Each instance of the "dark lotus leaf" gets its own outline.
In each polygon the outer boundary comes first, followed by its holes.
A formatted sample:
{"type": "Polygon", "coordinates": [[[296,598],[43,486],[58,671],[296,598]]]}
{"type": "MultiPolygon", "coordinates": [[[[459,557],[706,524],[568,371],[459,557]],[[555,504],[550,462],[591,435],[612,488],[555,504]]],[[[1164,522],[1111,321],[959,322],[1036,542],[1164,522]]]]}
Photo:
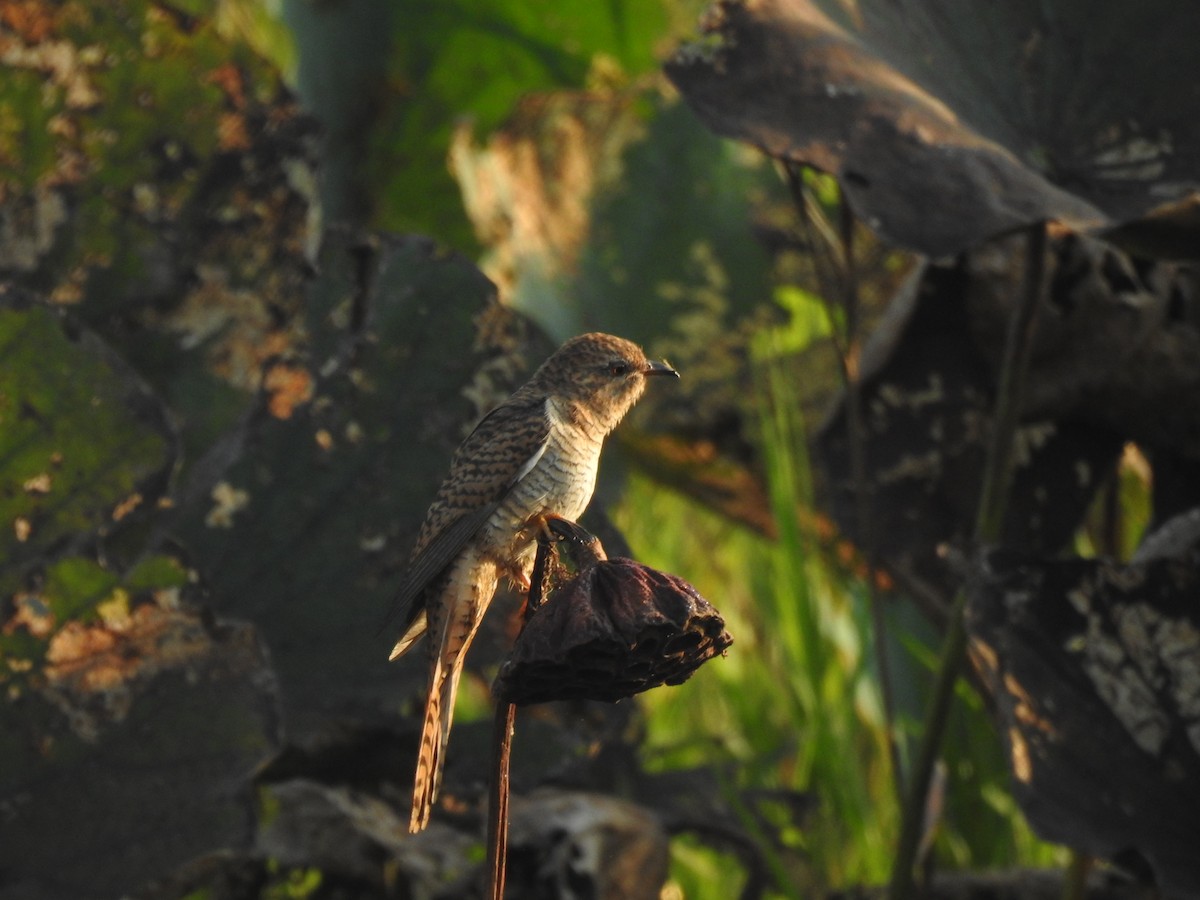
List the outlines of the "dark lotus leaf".
{"type": "Polygon", "coordinates": [[[258,425],[242,456],[223,473],[228,492],[239,499],[227,510],[214,490],[213,501],[194,505],[179,522],[178,533],[205,578],[213,610],[253,620],[268,645],[284,691],[290,732],[296,736],[352,709],[369,714],[424,684],[424,654],[411,653],[396,665],[387,663],[388,637],[377,633],[423,515],[456,445],[479,417],[514,389],[544,352],[521,320],[494,300],[494,287],[463,257],[441,250],[429,239],[389,236],[362,246],[349,235],[329,234],[321,255],[321,274],[307,292],[315,358],[326,361],[314,378],[312,399],[286,419],[269,417],[258,425]]]}
{"type": "Polygon", "coordinates": [[[1200,859],[1195,850],[1200,831],[1200,613],[1195,602],[1200,586],[1196,555],[1125,566],[1102,560],[1049,560],[996,552],[988,556],[970,589],[967,620],[973,661],[994,697],[1014,774],[1014,793],[1030,823],[1045,838],[1102,857],[1124,856],[1132,851],[1148,862],[1166,896],[1196,896],[1200,891],[1200,859]]]}
{"type": "MultiPolygon", "coordinates": [[[[248,849],[254,812],[245,777],[277,747],[281,720],[275,680],[255,628],[243,622],[213,622],[211,617],[182,609],[176,598],[180,570],[160,564],[111,587],[97,620],[70,623],[52,638],[43,671],[30,684],[9,687],[0,710],[0,806],[4,811],[4,836],[0,843],[1,896],[50,900],[127,896],[143,883],[216,848],[248,849]]],[[[85,569],[98,576],[105,572],[98,564],[77,558],[58,564],[72,568],[75,578],[48,573],[41,603],[52,609],[85,569]]]]}
{"type": "MultiPolygon", "coordinates": [[[[1054,552],[1072,538],[1097,488],[1109,475],[1127,440],[1149,448],[1157,486],[1155,508],[1165,517],[1197,503],[1194,463],[1171,476],[1170,456],[1183,461],[1200,459],[1200,397],[1193,387],[1200,379],[1200,333],[1193,324],[1200,311],[1196,274],[1189,266],[1166,263],[1138,265],[1111,245],[1078,234],[1050,241],[1018,436],[1016,476],[1002,539],[1007,546],[1033,552],[1054,552]]],[[[917,581],[943,595],[956,588],[958,575],[946,569],[937,545],[965,539],[972,529],[992,415],[993,400],[1013,297],[1020,294],[1023,272],[1010,264],[1018,236],[991,242],[947,264],[928,263],[900,296],[864,353],[863,405],[875,545],[884,564],[910,588],[917,581]]],[[[844,399],[820,434],[818,449],[835,518],[844,531],[860,542],[844,399]]]]}
{"type": "MultiPolygon", "coordinates": [[[[1069,234],[1051,241],[1046,260],[1047,273],[1026,382],[1024,405],[1026,415],[1088,424],[1103,428],[1144,446],[1200,460],[1200,395],[1194,389],[1200,378],[1200,274],[1194,266],[1169,263],[1138,263],[1110,245],[1081,235],[1069,234]]],[[[1014,237],[990,243],[973,252],[964,264],[967,279],[960,296],[967,309],[972,342],[996,381],[1014,298],[1022,293],[1022,267],[1011,265],[1019,239],[1014,237]]]]}
{"type": "Polygon", "coordinates": [[[1195,259],[1200,245],[1200,193],[1193,193],[1182,200],[1157,208],[1143,217],[1130,222],[1118,225],[1104,233],[1104,238],[1132,254],[1143,257],[1171,259],[1195,259]]]}
{"type": "MultiPolygon", "coordinates": [[[[998,234],[1051,218],[1076,229],[1109,228],[1136,220],[1164,206],[1173,209],[1200,188],[1197,174],[1200,157],[1200,68],[1195,65],[1194,35],[1200,32],[1200,5],[1160,0],[1139,4],[1066,0],[1050,3],[937,0],[916,4],[879,0],[763,0],[719,3],[706,28],[718,41],[685,47],[667,65],[668,75],[705,122],[718,133],[750,142],[774,157],[803,163],[836,174],[855,211],[883,237],[933,256],[949,255],[998,234]]],[[[1171,214],[1168,229],[1186,226],[1186,216],[1171,214]]],[[[1177,240],[1193,256],[1199,243],[1177,240]]]]}
{"type": "MultiPolygon", "coordinates": [[[[0,560],[0,598],[11,597],[31,571],[60,555],[66,546],[106,534],[145,516],[166,489],[178,456],[178,435],[164,403],[107,344],[75,319],[42,302],[41,298],[10,284],[0,284],[0,560]]],[[[0,650],[7,650],[4,637],[0,635],[0,650]]]]}
{"type": "Polygon", "coordinates": [[[511,703],[526,704],[571,699],[616,701],[660,685],[683,683],[703,662],[725,652],[732,642],[719,613],[684,580],[624,558],[596,561],[563,584],[531,616],[499,674],[495,689],[498,696],[511,703]]]}
{"type": "Polygon", "coordinates": [[[245,414],[260,387],[273,397],[272,414],[284,416],[294,403],[297,372],[278,361],[305,349],[308,336],[302,314],[319,232],[316,198],[316,122],[300,108],[272,66],[218,24],[212,4],[185,4],[188,12],[147,0],[115,0],[104,4],[38,3],[6,8],[0,42],[6,65],[0,84],[0,121],[5,121],[0,186],[0,276],[43,293],[95,330],[172,405],[191,459],[245,414]]]}
{"type": "MultiPolygon", "coordinates": [[[[995,373],[989,370],[979,312],[982,302],[964,302],[964,297],[989,291],[970,254],[949,265],[927,265],[896,301],[865,352],[862,398],[873,545],[880,561],[903,586],[921,600],[925,613],[940,619],[961,579],[939,551],[939,545],[965,543],[972,531],[991,426],[995,373]]],[[[1101,421],[1067,416],[1058,410],[1024,418],[1018,430],[1019,453],[1002,536],[1004,544],[1032,552],[1054,552],[1073,535],[1096,490],[1119,457],[1124,439],[1101,421]]],[[[824,473],[824,500],[842,531],[859,543],[867,541],[858,519],[844,400],[817,435],[817,459],[824,473]]],[[[1034,361],[1034,367],[1055,365],[1052,356],[1034,361]]],[[[1066,327],[1067,316],[1054,317],[1066,327]]]]}

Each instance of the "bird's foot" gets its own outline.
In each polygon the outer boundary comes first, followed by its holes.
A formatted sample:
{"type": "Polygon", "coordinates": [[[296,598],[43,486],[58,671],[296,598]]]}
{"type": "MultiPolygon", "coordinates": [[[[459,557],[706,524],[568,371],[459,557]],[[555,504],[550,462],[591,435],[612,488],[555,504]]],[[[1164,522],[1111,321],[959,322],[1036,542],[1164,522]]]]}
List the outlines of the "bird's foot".
{"type": "Polygon", "coordinates": [[[595,540],[593,535],[577,523],[562,517],[550,515],[544,518],[544,528],[547,535],[547,540],[554,542],[561,542],[566,541],[581,545],[587,545],[595,540]]]}
{"type": "Polygon", "coordinates": [[[566,539],[572,528],[577,527],[573,522],[555,514],[546,514],[538,517],[536,524],[539,543],[552,544],[566,539]]]}
{"type": "Polygon", "coordinates": [[[539,543],[548,548],[556,543],[564,545],[570,557],[578,569],[582,569],[585,565],[607,558],[600,541],[578,523],[557,515],[547,514],[538,519],[539,543]]]}

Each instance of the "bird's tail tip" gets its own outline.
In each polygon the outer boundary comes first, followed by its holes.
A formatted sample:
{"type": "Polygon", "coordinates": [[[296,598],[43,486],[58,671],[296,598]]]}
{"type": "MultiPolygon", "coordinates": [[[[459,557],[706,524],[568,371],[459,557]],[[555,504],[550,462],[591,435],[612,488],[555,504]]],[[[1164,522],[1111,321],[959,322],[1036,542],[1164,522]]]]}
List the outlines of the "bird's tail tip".
{"type": "Polygon", "coordinates": [[[441,783],[442,773],[442,750],[443,746],[441,705],[442,699],[440,690],[431,690],[426,705],[417,760],[412,807],[409,826],[410,835],[423,831],[428,824],[441,783]]]}

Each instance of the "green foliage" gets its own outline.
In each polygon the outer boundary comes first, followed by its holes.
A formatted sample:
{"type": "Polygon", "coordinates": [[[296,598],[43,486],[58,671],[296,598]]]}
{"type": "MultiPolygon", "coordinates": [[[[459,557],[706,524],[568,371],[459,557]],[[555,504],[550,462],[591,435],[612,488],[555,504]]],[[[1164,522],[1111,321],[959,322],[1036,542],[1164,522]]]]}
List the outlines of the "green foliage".
{"type": "MultiPolygon", "coordinates": [[[[736,641],[727,658],[710,663],[682,688],[647,693],[646,763],[654,769],[684,768],[724,760],[735,763],[736,781],[728,786],[726,801],[737,806],[742,792],[779,787],[812,792],[818,805],[807,818],[796,822],[779,811],[767,829],[744,809],[742,824],[755,833],[777,876],[781,896],[813,897],[821,888],[884,880],[891,859],[898,812],[891,782],[875,672],[867,657],[870,635],[862,588],[826,559],[801,530],[798,545],[768,542],[637,476],[630,483],[616,518],[643,560],[670,571],[682,571],[721,610],[736,641]]],[[[945,751],[950,777],[945,820],[939,828],[935,853],[942,864],[955,868],[1061,864],[1064,852],[1033,837],[1008,792],[1008,769],[988,717],[971,689],[964,686],[945,751]]],[[[689,899],[732,897],[745,874],[724,856],[691,840],[673,847],[673,877],[689,899]]],[[[916,711],[927,679],[924,666],[900,664],[909,681],[899,687],[916,711]]],[[[910,645],[919,657],[932,661],[935,636],[927,633],[928,644],[913,638],[910,645]]],[[[898,628],[912,624],[909,617],[891,620],[898,628]]]]}
{"type": "MultiPolygon", "coordinates": [[[[648,107],[644,134],[627,148],[620,159],[621,179],[600,192],[593,200],[588,237],[581,256],[578,275],[558,303],[575,313],[566,334],[593,327],[645,340],[675,332],[675,341],[711,344],[738,319],[751,313],[770,292],[770,260],[747,226],[755,203],[779,186],[777,177],[762,161],[709,134],[686,105],[658,100],[648,107]]],[[[548,318],[542,310],[529,309],[541,322],[548,318]]]]}
{"type": "Polygon", "coordinates": [[[405,5],[393,16],[393,41],[388,58],[390,91],[372,131],[367,180],[377,199],[375,222],[386,229],[434,234],[460,249],[474,248],[476,239],[463,213],[458,187],[446,165],[453,130],[466,120],[478,133],[487,134],[511,115],[520,97],[557,89],[584,89],[598,69],[625,80],[656,70],[659,57],[671,47],[671,36],[700,4],[686,0],[610,0],[606,3],[504,0],[429,0],[405,5]]]}
{"type": "MultiPolygon", "coordinates": [[[[810,291],[796,285],[786,284],[775,287],[774,300],[787,314],[786,323],[781,326],[762,330],[755,336],[754,355],[759,361],[776,361],[801,352],[821,340],[830,337],[833,333],[828,309],[820,297],[810,291]]],[[[777,371],[773,377],[779,378],[777,371]]]]}
{"type": "MultiPolygon", "coordinates": [[[[724,796],[766,858],[780,896],[810,897],[825,889],[886,880],[900,815],[888,757],[887,733],[872,653],[871,626],[864,586],[816,539],[810,513],[812,498],[803,427],[784,367],[786,356],[829,330],[823,306],[814,296],[788,292],[780,296],[793,314],[787,325],[760,333],[755,348],[761,445],[780,540],[771,543],[640,477],[633,478],[614,516],[640,558],[665,570],[682,572],[721,610],[736,641],[725,659],[712,662],[679,690],[650,692],[644,700],[648,710],[647,765],[668,769],[730,761],[735,775],[724,796]],[[746,799],[772,787],[812,793],[816,806],[802,819],[778,804],[774,808],[746,799]]],[[[959,867],[1057,863],[1064,853],[1033,838],[1007,791],[1008,768],[986,712],[973,690],[964,684],[944,755],[949,774],[944,820],[937,833],[936,853],[941,863],[959,867]]],[[[923,706],[938,637],[903,606],[889,614],[897,694],[905,711],[902,733],[923,706]]],[[[733,897],[743,873],[719,854],[690,841],[675,847],[672,876],[688,898],[733,897]]]]}
{"type": "MultiPolygon", "coordinates": [[[[780,808],[758,822],[763,810],[744,810],[741,824],[757,832],[761,848],[790,896],[808,896],[823,886],[882,876],[891,853],[887,842],[896,809],[888,784],[879,706],[862,653],[867,634],[853,601],[802,538],[800,544],[772,544],[640,479],[633,479],[617,519],[641,557],[667,570],[685,571],[703,595],[717,603],[736,641],[727,658],[709,664],[681,689],[648,694],[647,762],[652,766],[671,767],[711,763],[714,753],[735,763],[736,780],[725,800],[736,803],[739,792],[778,788],[814,792],[818,806],[808,818],[799,821],[780,808]]],[[[677,879],[692,886],[687,897],[729,896],[698,887],[706,883],[701,867],[690,875],[676,870],[677,879]]],[[[700,854],[695,850],[676,859],[680,864],[700,854]]]]}
{"type": "MultiPolygon", "coordinates": [[[[244,41],[255,50],[257,54],[272,62],[286,78],[294,78],[297,64],[295,44],[292,32],[282,20],[280,14],[281,0],[216,0],[216,9],[212,11],[218,31],[231,42],[244,41]]],[[[199,0],[205,11],[210,10],[213,4],[210,0],[199,0]]]]}
{"type": "Polygon", "coordinates": [[[54,143],[49,123],[55,112],[53,105],[45,102],[45,84],[37,72],[9,70],[6,74],[2,101],[0,105],[0,177],[26,190],[32,190],[41,179],[53,170],[55,164],[54,143]]]}
{"type": "MultiPolygon", "coordinates": [[[[746,878],[738,861],[731,855],[716,851],[687,835],[673,839],[671,846],[672,862],[672,880],[685,897],[735,898],[739,896],[746,878]]],[[[672,895],[664,893],[664,898],[672,895]]]]}
{"type": "MultiPolygon", "coordinates": [[[[886,734],[877,690],[867,657],[870,633],[862,591],[824,560],[798,515],[811,505],[811,489],[801,430],[787,384],[773,362],[762,364],[759,400],[764,455],[780,539],[775,545],[697,510],[645,482],[634,482],[617,518],[633,545],[650,563],[683,572],[725,613],[736,642],[727,659],[711,665],[668,703],[651,694],[650,754],[663,746],[687,747],[679,732],[718,738],[725,753],[737,762],[738,788],[783,788],[816,793],[817,808],[806,821],[775,815],[768,831],[747,809],[741,824],[757,831],[782,887],[792,896],[806,896],[826,886],[881,879],[886,872],[896,808],[887,770],[886,734]]],[[[658,765],[698,761],[677,750],[657,754],[658,765]]]]}
{"type": "Polygon", "coordinates": [[[377,221],[385,228],[440,234],[458,246],[474,246],[462,214],[458,189],[445,165],[455,123],[466,117],[480,131],[487,134],[511,113],[518,98],[530,92],[584,86],[595,53],[608,53],[621,66],[643,71],[654,61],[633,38],[661,34],[662,10],[659,3],[626,2],[562,4],[547,0],[531,3],[513,3],[500,0],[464,0],[409,4],[398,23],[392,55],[392,80],[400,91],[377,133],[372,182],[385,187],[377,221]]]}
{"type": "MultiPolygon", "coordinates": [[[[766,365],[761,405],[763,411],[762,446],[783,550],[756,592],[776,648],[776,671],[791,673],[789,702],[792,720],[802,731],[795,774],[799,786],[819,785],[820,803],[808,842],[810,854],[826,861],[821,871],[830,884],[844,884],[849,877],[871,881],[883,875],[892,823],[886,755],[886,733],[877,691],[868,669],[870,627],[863,593],[836,576],[824,563],[798,517],[801,509],[812,508],[812,490],[803,432],[790,387],[777,366],[766,365]]],[[[761,567],[754,574],[763,579],[761,567]]]]}
{"type": "Polygon", "coordinates": [[[105,569],[93,560],[82,558],[67,558],[53,565],[45,574],[45,585],[42,593],[52,614],[61,621],[72,619],[89,620],[93,615],[96,607],[120,581],[117,575],[105,569]]]}
{"type": "Polygon", "coordinates": [[[188,581],[188,573],[176,558],[159,554],[141,559],[123,578],[123,584],[129,591],[144,591],[168,588],[182,588],[188,581]]]}
{"type": "Polygon", "coordinates": [[[305,900],[317,894],[322,884],[323,875],[320,870],[312,867],[283,869],[273,864],[270,868],[272,877],[270,882],[261,890],[260,895],[264,900],[305,900]]]}

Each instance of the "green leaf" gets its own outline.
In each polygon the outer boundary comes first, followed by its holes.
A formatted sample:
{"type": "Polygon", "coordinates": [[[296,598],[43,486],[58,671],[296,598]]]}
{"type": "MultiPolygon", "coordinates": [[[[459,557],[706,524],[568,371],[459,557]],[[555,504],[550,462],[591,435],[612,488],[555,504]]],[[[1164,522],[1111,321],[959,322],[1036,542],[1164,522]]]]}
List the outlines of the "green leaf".
{"type": "Polygon", "coordinates": [[[139,562],[122,580],[123,585],[132,591],[143,591],[182,587],[188,583],[188,573],[176,558],[164,555],[154,555],[139,562]]]}
{"type": "Polygon", "coordinates": [[[91,618],[96,606],[106,598],[119,582],[119,576],[89,558],[72,557],[59,561],[48,568],[44,576],[45,582],[40,592],[48,607],[60,622],[74,619],[91,618]]]}
{"type": "Polygon", "coordinates": [[[372,136],[366,180],[378,194],[375,223],[389,230],[426,232],[467,251],[477,244],[463,210],[459,189],[446,165],[453,133],[464,122],[478,134],[489,134],[511,115],[519,98],[552,90],[585,88],[594,72],[602,71],[608,79],[632,79],[657,69],[659,57],[683,6],[695,7],[675,0],[610,0],[605,3],[545,0],[462,0],[407,4],[396,18],[389,76],[391,91],[372,136]]]}

